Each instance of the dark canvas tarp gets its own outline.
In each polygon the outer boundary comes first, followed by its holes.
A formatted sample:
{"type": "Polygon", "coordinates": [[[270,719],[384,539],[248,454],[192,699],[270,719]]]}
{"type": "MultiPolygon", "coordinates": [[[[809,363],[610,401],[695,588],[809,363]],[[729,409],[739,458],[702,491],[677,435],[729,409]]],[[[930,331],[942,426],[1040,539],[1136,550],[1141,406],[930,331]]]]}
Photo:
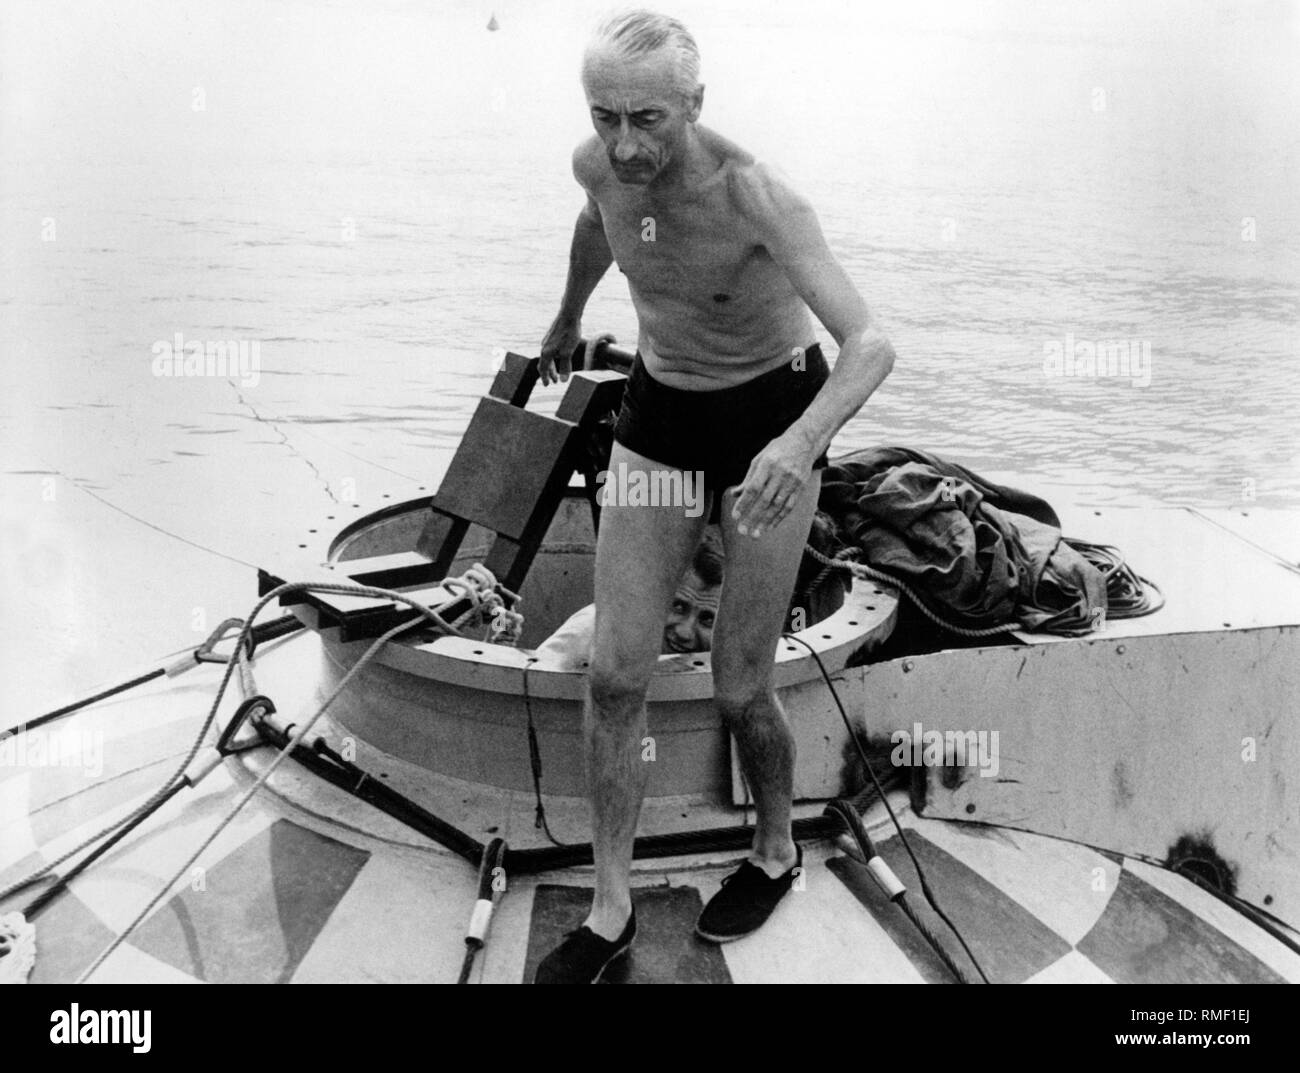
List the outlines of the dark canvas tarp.
{"type": "Polygon", "coordinates": [[[909,584],[933,611],[957,625],[975,629],[1016,621],[1025,629],[1050,629],[1054,632],[1081,633],[1094,629],[1106,607],[1106,587],[1102,573],[1062,540],[1058,516],[1044,500],[1032,494],[992,483],[958,464],[929,453],[905,447],[880,447],[861,450],[836,459],[825,472],[819,506],[833,523],[838,544],[860,550],[860,560],[909,584]]]}

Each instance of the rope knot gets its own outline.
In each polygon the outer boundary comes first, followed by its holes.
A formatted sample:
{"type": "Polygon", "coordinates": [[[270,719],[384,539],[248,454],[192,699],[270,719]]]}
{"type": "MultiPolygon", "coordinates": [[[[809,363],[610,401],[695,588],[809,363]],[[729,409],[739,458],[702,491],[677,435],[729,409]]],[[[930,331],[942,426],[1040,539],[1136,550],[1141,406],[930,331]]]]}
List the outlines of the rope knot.
{"type": "Polygon", "coordinates": [[[494,607],[488,629],[488,642],[516,647],[522,633],[524,616],[519,612],[506,608],[497,595],[498,606],[494,607]]]}

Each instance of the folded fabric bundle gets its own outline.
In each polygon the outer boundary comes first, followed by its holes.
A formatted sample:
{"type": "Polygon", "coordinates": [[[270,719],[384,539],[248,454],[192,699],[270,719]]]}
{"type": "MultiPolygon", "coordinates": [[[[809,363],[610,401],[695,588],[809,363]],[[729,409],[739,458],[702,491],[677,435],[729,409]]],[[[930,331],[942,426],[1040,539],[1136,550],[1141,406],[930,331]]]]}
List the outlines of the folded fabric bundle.
{"type": "Polygon", "coordinates": [[[958,464],[929,453],[903,447],[879,447],[858,451],[834,460],[824,473],[819,507],[833,522],[840,548],[858,548],[861,561],[909,584],[935,613],[961,627],[984,628],[1017,620],[1024,629],[1073,634],[1088,633],[1104,621],[1107,597],[1104,575],[1062,539],[1058,516],[1044,500],[1029,493],[994,484],[958,464]]]}

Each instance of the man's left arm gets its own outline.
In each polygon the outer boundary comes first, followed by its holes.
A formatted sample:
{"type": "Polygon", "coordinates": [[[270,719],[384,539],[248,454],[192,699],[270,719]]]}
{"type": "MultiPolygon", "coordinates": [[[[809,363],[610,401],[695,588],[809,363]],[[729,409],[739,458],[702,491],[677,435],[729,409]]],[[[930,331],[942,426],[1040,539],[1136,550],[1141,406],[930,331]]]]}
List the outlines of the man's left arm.
{"type": "Polygon", "coordinates": [[[806,482],[812,479],[812,462],[827,448],[840,428],[859,411],[893,368],[895,353],[887,338],[872,319],[866,303],[827,244],[812,205],[778,179],[762,172],[743,185],[742,206],[774,261],[783,269],[796,291],[837,342],[839,353],[833,372],[801,417],[753,460],[734,509],[741,530],[756,537],[785,518],[806,482]]]}

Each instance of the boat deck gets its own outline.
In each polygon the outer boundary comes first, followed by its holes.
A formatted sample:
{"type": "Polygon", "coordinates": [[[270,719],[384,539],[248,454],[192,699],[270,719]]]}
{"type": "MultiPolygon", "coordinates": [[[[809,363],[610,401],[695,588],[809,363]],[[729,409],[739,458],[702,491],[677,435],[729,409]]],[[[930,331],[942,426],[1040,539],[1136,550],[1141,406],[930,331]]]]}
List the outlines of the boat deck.
{"type": "MultiPolygon", "coordinates": [[[[333,787],[289,765],[245,810],[93,978],[108,981],[449,981],[457,978],[475,895],[475,868],[333,787]]],[[[994,981],[1300,981],[1300,956],[1211,894],[1153,862],[1038,834],[938,817],[941,797],[919,817],[897,802],[938,897],[994,981]]],[[[910,705],[939,703],[954,675],[989,692],[988,708],[1009,709],[1034,678],[1034,658],[1063,657],[1047,679],[1128,637],[1133,695],[1201,668],[1177,661],[1204,648],[1207,674],[1216,653],[1278,662],[1295,642],[1300,606],[1300,529],[1292,513],[1106,510],[1066,515],[1067,533],[1118,545],[1135,568],[1162,583],[1170,604],[1155,617],[1108,623],[1108,636],[1075,643],[1021,636],[1021,649],[944,653],[865,669],[844,700],[877,724],[911,725],[910,705]]],[[[803,882],[758,934],[720,948],[693,938],[694,916],[739,857],[735,852],[638,863],[635,878],[641,932],[632,957],[610,982],[943,981],[944,967],[839,844],[807,843],[803,882]]],[[[155,682],[53,725],[51,737],[96,752],[103,769],[35,762],[0,764],[0,887],[49,860],[140,802],[170,774],[204,719],[222,668],[205,665],[176,680],[155,682]]],[[[226,760],[197,790],[183,791],[35,916],[38,950],[33,981],[74,980],[167,882],[250,784],[267,751],[226,760]]],[[[592,872],[581,868],[511,880],[472,979],[519,983],[559,934],[581,920],[592,872]]],[[[1145,832],[1153,821],[1130,808],[1134,788],[1158,804],[1169,796],[1169,823],[1204,795],[1207,750],[1183,764],[1178,755],[1131,756],[1137,730],[1166,744],[1186,741],[1176,728],[1163,737],[1148,707],[1132,712],[1100,692],[1086,726],[1114,723],[1113,747],[1148,777],[1115,782],[1115,814],[1102,816],[1098,830],[1112,838],[1127,815],[1145,832]]],[[[529,793],[476,800],[450,782],[427,781],[420,793],[480,841],[500,834],[517,847],[540,844],[529,793]]],[[[1265,840],[1275,857],[1278,907],[1296,898],[1293,800],[1274,777],[1275,809],[1266,817],[1252,806],[1217,819],[1226,856],[1265,840]]],[[[306,635],[262,647],[257,677],[288,720],[311,711],[315,679],[306,635]]],[[[1025,721],[1043,732],[1040,780],[1059,790],[1069,782],[1075,812],[1100,776],[1071,762],[1087,750],[1044,724],[1042,705],[1025,704],[1025,721]]],[[[1274,718],[1251,731],[1271,740],[1256,770],[1291,771],[1289,720],[1295,675],[1273,668],[1281,695],[1258,697],[1274,718]]],[[[910,888],[917,912],[927,915],[895,833],[877,810],[866,817],[873,839],[910,888]]],[[[565,841],[587,837],[580,801],[547,801],[554,831],[565,841]]],[[[952,812],[967,813],[966,793],[1023,792],[1024,786],[972,782],[953,792],[952,812]]],[[[646,826],[663,831],[689,823],[665,801],[647,811],[646,826]]],[[[46,595],[42,613],[76,602],[72,588],[46,595]]],[[[1222,793],[1248,804],[1255,785],[1219,782],[1222,793]]],[[[1236,688],[1261,694],[1265,661],[1236,688]]],[[[41,886],[0,902],[0,913],[24,906],[41,886]]],[[[1225,701],[1221,711],[1198,712],[1210,729],[1236,708],[1225,701]]],[[[393,769],[392,777],[413,793],[420,775],[393,769]]],[[[96,521],[138,529],[95,505],[96,521]]],[[[92,556],[97,546],[65,534],[65,542],[92,556]]],[[[710,807],[732,824],[740,814],[722,802],[710,807]]],[[[21,708],[38,711],[47,698],[26,694],[21,708]]],[[[90,562],[84,576],[103,576],[110,564],[90,562]]],[[[944,944],[960,959],[953,937],[934,925],[944,944]]],[[[815,756],[815,744],[800,740],[801,755],[815,756]]]]}
{"type": "MultiPolygon", "coordinates": [[[[314,784],[303,798],[289,784],[305,777],[291,772],[275,793],[260,793],[157,909],[92,978],[105,981],[207,982],[454,981],[475,896],[475,869],[328,785],[314,784]]],[[[943,908],[957,924],[992,980],[999,982],[1300,981],[1300,956],[1192,882],[1152,864],[1034,834],[912,816],[901,796],[894,801],[943,908]]],[[[943,982],[949,974],[896,907],[884,899],[861,864],[832,842],[806,844],[804,880],[756,935],[719,948],[693,937],[693,919],[740,854],[702,855],[636,864],[635,895],[641,929],[633,954],[608,982],[943,982]]],[[[208,691],[220,668],[202,668],[183,690],[163,685],[85,713],[78,734],[106,733],[102,772],[94,780],[74,768],[4,769],[0,789],[0,884],[10,881],[144,799],[179,759],[206,712],[208,691]]],[[[195,790],[183,792],[36,917],[38,955],[32,981],[74,980],[170,877],[250,782],[252,769],[233,757],[195,790]]],[[[527,980],[540,956],[585,914],[589,868],[511,880],[472,978],[485,983],[527,980]]],[[[865,819],[881,853],[903,880],[920,915],[929,917],[897,836],[878,803],[865,819]]],[[[931,926],[961,963],[957,944],[931,916],[931,926]]],[[[27,899],[13,898],[0,908],[6,912],[27,899]]]]}

